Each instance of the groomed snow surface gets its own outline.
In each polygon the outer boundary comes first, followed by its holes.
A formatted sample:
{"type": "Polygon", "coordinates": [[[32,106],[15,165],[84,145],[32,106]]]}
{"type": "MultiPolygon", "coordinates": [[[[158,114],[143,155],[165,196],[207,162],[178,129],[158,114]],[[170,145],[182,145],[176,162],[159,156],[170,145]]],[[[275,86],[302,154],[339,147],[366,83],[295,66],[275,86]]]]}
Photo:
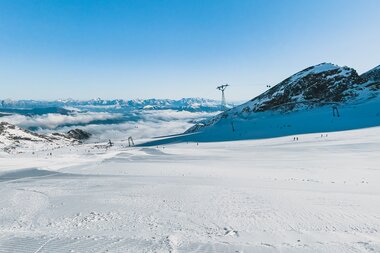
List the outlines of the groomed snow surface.
{"type": "Polygon", "coordinates": [[[128,148],[121,142],[107,150],[102,146],[91,144],[54,150],[52,156],[45,151],[11,155],[0,152],[0,252],[26,252],[30,253],[57,252],[279,252],[380,252],[380,127],[341,132],[318,133],[269,139],[210,143],[185,143],[163,146],[128,148]]]}

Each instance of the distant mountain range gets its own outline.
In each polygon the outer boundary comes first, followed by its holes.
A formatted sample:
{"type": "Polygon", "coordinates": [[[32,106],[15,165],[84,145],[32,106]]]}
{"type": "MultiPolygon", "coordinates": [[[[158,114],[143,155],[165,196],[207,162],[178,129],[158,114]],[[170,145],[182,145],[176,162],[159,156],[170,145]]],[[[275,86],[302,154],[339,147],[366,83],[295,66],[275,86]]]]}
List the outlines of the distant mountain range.
{"type": "MultiPolygon", "coordinates": [[[[359,76],[354,69],[347,67],[342,67],[329,63],[322,63],[305,69],[293,75],[247,102],[235,107],[230,108],[219,114],[196,124],[183,134],[162,139],[145,144],[148,145],[159,145],[165,143],[188,141],[221,141],[266,138],[298,134],[347,130],[367,127],[380,126],[380,65],[359,76]]],[[[36,115],[49,113],[62,114],[71,114],[78,110],[98,111],[106,109],[112,112],[122,112],[126,115],[133,115],[128,111],[139,110],[173,110],[217,112],[221,109],[219,101],[199,98],[185,98],[180,100],[160,99],[134,100],[105,100],[99,99],[83,101],[73,100],[42,101],[28,100],[13,101],[9,100],[2,100],[0,110],[0,117],[5,115],[12,114],[36,115]]],[[[36,142],[41,138],[51,144],[55,143],[78,141],[78,133],[39,135],[6,123],[1,123],[2,139],[0,137],[0,144],[6,147],[13,147],[19,143],[36,142]]]]}
{"type": "MultiPolygon", "coordinates": [[[[179,110],[195,112],[202,111],[212,112],[221,110],[221,101],[201,98],[183,98],[178,100],[166,99],[142,99],[126,100],[120,99],[106,100],[98,98],[99,99],[85,100],[75,100],[71,99],[50,101],[32,100],[8,100],[10,99],[1,100],[0,108],[0,112],[7,113],[34,114],[42,114],[47,112],[65,114],[69,112],[69,110],[63,108],[73,107],[91,111],[95,111],[107,109],[109,111],[146,110],[167,110],[165,109],[179,110]]],[[[232,104],[226,105],[231,108],[232,104]]]]}
{"type": "MultiPolygon", "coordinates": [[[[131,124],[136,124],[140,121],[146,121],[152,110],[170,110],[192,112],[201,112],[201,115],[215,115],[215,112],[221,111],[221,102],[215,100],[199,98],[184,98],[179,100],[163,99],[147,99],[123,100],[119,99],[111,100],[100,99],[96,99],[83,101],[79,100],[64,100],[48,101],[26,100],[0,100],[0,150],[4,150],[11,153],[16,152],[22,152],[26,150],[43,150],[46,148],[56,148],[67,145],[79,144],[86,137],[86,133],[78,129],[71,130],[66,133],[57,133],[41,134],[42,130],[53,131],[67,131],[68,127],[76,128],[91,125],[93,127],[97,125],[116,125],[127,122],[131,124]]],[[[168,112],[164,111],[160,113],[164,115],[168,112]]]]}
{"type": "Polygon", "coordinates": [[[342,67],[329,63],[322,63],[305,69],[291,76],[258,96],[243,104],[227,110],[210,119],[206,120],[195,125],[186,131],[184,136],[180,136],[152,143],[155,145],[160,143],[182,141],[220,141],[227,140],[265,138],[305,133],[346,130],[365,127],[380,126],[380,65],[359,76],[354,69],[347,67],[342,67]]]}

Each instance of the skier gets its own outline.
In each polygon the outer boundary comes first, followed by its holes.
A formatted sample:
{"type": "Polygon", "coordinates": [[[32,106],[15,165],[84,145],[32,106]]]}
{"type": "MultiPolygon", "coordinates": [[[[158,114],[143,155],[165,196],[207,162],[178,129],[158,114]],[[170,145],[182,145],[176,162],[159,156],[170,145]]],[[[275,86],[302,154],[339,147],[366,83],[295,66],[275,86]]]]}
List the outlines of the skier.
{"type": "Polygon", "coordinates": [[[333,110],[333,117],[340,117],[339,110],[338,112],[338,107],[334,105],[332,108],[333,110]]]}
{"type": "Polygon", "coordinates": [[[132,136],[128,137],[128,143],[129,147],[134,146],[134,142],[132,137],[130,137],[132,136]]]}

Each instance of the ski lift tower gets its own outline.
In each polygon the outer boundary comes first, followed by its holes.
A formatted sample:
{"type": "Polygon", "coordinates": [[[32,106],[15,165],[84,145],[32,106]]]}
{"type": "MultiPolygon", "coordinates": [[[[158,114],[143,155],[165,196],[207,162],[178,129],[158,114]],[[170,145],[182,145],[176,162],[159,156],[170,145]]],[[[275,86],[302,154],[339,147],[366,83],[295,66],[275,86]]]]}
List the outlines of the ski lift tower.
{"type": "Polygon", "coordinates": [[[221,106],[222,110],[225,110],[226,108],[226,103],[225,96],[224,92],[227,87],[231,85],[226,84],[224,85],[219,86],[216,88],[222,92],[222,97],[221,106]]]}

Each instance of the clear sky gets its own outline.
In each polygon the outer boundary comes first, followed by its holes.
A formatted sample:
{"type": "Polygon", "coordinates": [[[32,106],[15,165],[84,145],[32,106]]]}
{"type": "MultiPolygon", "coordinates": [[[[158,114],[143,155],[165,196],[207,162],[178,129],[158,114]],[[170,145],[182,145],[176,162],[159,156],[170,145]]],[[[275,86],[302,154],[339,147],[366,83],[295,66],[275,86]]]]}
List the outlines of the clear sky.
{"type": "Polygon", "coordinates": [[[380,0],[374,0],[246,0],[157,0],[153,1],[137,0],[85,0],[0,0],[0,98],[22,99],[91,98],[168,98],[197,97],[220,98],[215,86],[226,83],[232,84],[225,93],[228,100],[243,100],[252,98],[265,90],[267,84],[274,85],[292,74],[309,66],[324,62],[330,62],[355,68],[360,73],[380,64],[380,0]]]}

